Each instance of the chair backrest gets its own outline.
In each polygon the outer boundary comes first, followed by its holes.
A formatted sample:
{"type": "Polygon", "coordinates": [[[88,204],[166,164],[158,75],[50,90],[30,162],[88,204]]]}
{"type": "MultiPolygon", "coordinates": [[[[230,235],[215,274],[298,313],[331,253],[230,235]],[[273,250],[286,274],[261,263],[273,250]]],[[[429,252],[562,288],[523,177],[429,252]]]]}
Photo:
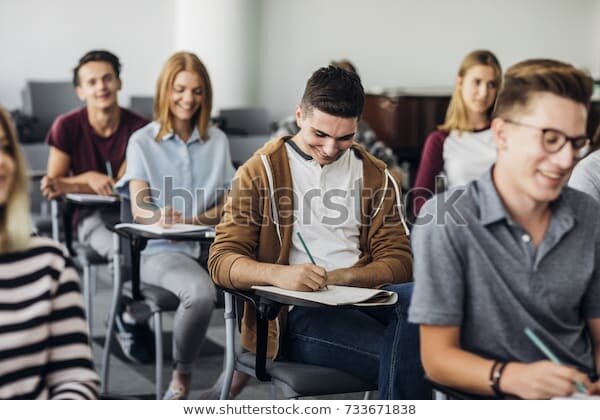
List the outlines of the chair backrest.
{"type": "Polygon", "coordinates": [[[149,119],[153,118],[153,96],[130,96],[130,109],[143,116],[149,119]]]}
{"type": "Polygon", "coordinates": [[[53,121],[57,116],[82,106],[82,103],[76,95],[73,85],[70,81],[28,81],[22,92],[23,105],[23,109],[25,113],[36,118],[37,121],[32,130],[32,137],[41,142],[44,138],[53,121]]]}
{"type": "Polygon", "coordinates": [[[267,110],[262,107],[245,107],[243,108],[221,109],[219,116],[223,124],[222,128],[226,133],[231,134],[249,135],[256,134],[270,134],[271,124],[269,119],[267,110]]]}
{"type": "MultiPolygon", "coordinates": [[[[31,143],[21,145],[30,173],[34,174],[38,173],[42,173],[46,171],[49,152],[49,146],[43,143],[31,143]]],[[[40,189],[40,183],[39,178],[33,177],[31,180],[32,184],[30,190],[30,194],[31,208],[34,213],[37,213],[41,205],[45,200],[42,195],[40,189]]]]}

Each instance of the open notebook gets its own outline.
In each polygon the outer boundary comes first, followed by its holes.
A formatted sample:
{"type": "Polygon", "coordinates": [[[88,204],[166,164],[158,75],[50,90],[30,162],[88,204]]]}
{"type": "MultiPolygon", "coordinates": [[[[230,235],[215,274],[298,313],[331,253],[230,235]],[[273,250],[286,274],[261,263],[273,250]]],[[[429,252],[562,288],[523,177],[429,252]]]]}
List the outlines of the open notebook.
{"type": "Polygon", "coordinates": [[[323,289],[312,292],[293,291],[272,286],[253,286],[252,289],[264,291],[276,295],[286,296],[298,299],[320,303],[325,305],[336,306],[344,305],[367,306],[392,305],[396,303],[398,295],[394,292],[378,289],[374,289],[333,285],[328,285],[327,289],[323,289]]]}
{"type": "Polygon", "coordinates": [[[128,227],[158,235],[198,232],[207,231],[207,237],[214,236],[214,227],[205,225],[183,224],[175,224],[169,227],[163,227],[156,224],[146,225],[148,224],[132,223],[121,223],[114,226],[117,228],[126,228],[128,227]]]}

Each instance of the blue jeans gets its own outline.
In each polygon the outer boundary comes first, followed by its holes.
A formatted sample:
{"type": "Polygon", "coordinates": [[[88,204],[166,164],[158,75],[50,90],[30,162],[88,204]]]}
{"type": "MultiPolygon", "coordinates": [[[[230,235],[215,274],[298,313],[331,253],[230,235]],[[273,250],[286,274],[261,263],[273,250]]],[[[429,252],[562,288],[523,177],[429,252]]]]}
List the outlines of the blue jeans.
{"type": "Polygon", "coordinates": [[[420,359],[418,325],[409,323],[407,314],[412,292],[412,283],[389,285],[386,289],[398,293],[398,301],[396,305],[370,309],[358,309],[312,308],[296,307],[289,313],[283,345],[283,354],[286,360],[335,368],[349,373],[365,381],[378,385],[380,399],[431,399],[431,387],[425,382],[424,373],[420,359]]]}

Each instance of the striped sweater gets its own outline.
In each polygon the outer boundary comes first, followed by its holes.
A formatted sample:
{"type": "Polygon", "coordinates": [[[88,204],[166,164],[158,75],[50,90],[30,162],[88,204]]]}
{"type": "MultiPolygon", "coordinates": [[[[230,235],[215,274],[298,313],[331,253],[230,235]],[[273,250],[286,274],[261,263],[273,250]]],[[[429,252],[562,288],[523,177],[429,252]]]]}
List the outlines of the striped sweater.
{"type": "Polygon", "coordinates": [[[99,381],[93,365],[78,276],[65,249],[49,239],[36,237],[31,240],[30,248],[24,251],[0,255],[0,399],[97,399],[99,381]]]}

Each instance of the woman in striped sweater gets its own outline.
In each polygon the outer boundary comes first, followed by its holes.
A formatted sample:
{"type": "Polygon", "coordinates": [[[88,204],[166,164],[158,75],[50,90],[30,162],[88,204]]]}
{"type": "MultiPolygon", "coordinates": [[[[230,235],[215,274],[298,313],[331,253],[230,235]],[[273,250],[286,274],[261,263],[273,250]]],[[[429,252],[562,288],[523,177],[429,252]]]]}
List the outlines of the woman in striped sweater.
{"type": "Polygon", "coordinates": [[[94,370],[77,274],[64,248],[49,239],[32,237],[30,226],[26,168],[18,144],[15,130],[6,111],[0,107],[0,399],[95,399],[98,395],[98,377],[94,370]]]}

